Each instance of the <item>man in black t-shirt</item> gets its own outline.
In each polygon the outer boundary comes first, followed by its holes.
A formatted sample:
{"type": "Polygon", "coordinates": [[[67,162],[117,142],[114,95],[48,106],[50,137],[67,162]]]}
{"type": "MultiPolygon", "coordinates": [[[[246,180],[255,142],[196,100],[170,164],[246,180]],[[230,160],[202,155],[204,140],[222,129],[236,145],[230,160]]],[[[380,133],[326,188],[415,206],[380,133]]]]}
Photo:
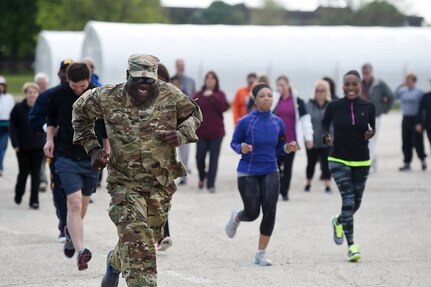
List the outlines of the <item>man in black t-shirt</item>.
{"type": "MultiPolygon", "coordinates": [[[[54,135],[58,132],[55,144],[55,155],[56,157],[55,168],[63,185],[67,198],[67,205],[68,209],[67,220],[67,226],[65,229],[65,234],[67,239],[64,248],[65,257],[72,258],[76,249],[78,252],[77,260],[78,270],[84,270],[88,268],[87,263],[92,257],[90,250],[84,248],[83,239],[83,218],[85,215],[91,195],[97,186],[98,181],[99,171],[91,169],[91,163],[90,158],[82,146],[73,144],[73,139],[74,131],[71,123],[72,119],[72,107],[74,102],[86,91],[95,87],[90,81],[90,72],[88,66],[84,63],[75,62],[69,65],[66,72],[67,78],[67,82],[62,84],[56,88],[50,96],[48,103],[47,130],[47,140],[44,149],[45,155],[49,157],[54,157],[54,135]]],[[[95,131],[99,138],[107,138],[103,120],[96,121],[95,131]]],[[[109,151],[109,144],[107,140],[103,140],[104,148],[109,151]]]]}

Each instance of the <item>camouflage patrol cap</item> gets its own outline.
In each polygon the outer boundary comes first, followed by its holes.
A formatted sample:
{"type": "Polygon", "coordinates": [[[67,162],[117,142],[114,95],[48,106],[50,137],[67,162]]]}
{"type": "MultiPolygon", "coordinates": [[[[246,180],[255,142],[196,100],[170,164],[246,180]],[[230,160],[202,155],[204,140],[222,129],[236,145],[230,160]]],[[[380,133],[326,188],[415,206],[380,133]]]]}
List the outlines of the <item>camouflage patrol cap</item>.
{"type": "Polygon", "coordinates": [[[157,57],[151,55],[139,54],[132,54],[128,59],[129,72],[132,77],[145,77],[150,78],[157,79],[157,73],[159,61],[157,57]]]}

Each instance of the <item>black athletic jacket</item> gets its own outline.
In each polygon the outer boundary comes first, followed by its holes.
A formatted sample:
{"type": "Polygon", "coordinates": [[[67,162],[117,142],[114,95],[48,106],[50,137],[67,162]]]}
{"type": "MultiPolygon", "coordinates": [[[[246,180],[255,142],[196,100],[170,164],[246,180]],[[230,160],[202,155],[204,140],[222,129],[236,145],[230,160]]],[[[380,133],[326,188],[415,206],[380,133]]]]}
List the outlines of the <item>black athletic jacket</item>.
{"type": "Polygon", "coordinates": [[[11,111],[9,128],[11,141],[14,148],[18,148],[23,151],[36,150],[42,150],[45,143],[45,135],[36,133],[32,130],[29,125],[28,118],[31,107],[27,105],[25,98],[22,102],[16,104],[12,111],[11,111]]]}
{"type": "Polygon", "coordinates": [[[374,104],[368,101],[358,98],[350,100],[345,97],[340,99],[330,102],[327,107],[322,123],[322,128],[325,135],[329,134],[330,126],[332,121],[334,129],[333,142],[333,147],[331,153],[331,157],[348,161],[365,161],[370,159],[368,147],[368,141],[366,141],[364,136],[369,124],[374,131],[375,129],[375,108],[374,104]]]}

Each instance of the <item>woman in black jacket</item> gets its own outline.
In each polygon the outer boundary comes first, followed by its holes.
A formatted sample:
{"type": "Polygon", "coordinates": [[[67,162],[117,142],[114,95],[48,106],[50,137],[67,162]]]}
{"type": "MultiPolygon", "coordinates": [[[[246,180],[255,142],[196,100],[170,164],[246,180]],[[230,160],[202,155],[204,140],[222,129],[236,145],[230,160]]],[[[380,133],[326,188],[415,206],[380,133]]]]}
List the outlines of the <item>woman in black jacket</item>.
{"type": "Polygon", "coordinates": [[[332,142],[332,136],[329,130],[330,124],[333,123],[334,133],[333,149],[328,159],[330,171],[340,191],[342,199],[342,203],[341,214],[333,218],[332,223],[334,231],[334,242],[340,246],[343,242],[343,232],[348,244],[348,258],[350,262],[355,262],[361,259],[358,245],[354,244],[353,223],[353,215],[360,207],[363,193],[368,175],[371,163],[368,145],[368,140],[374,136],[375,130],[375,108],[374,104],[359,97],[361,93],[361,80],[358,71],[350,71],[344,75],[343,84],[343,88],[345,97],[334,101],[328,104],[322,123],[322,127],[324,132],[324,141],[328,144],[332,142]]]}
{"type": "Polygon", "coordinates": [[[16,105],[11,112],[10,121],[10,136],[13,148],[15,149],[17,156],[19,168],[19,172],[15,189],[15,203],[20,204],[25,191],[27,178],[30,173],[31,177],[31,185],[30,208],[35,209],[39,209],[39,203],[38,192],[40,181],[39,175],[40,173],[41,163],[44,157],[43,148],[45,141],[45,136],[41,134],[37,134],[30,128],[28,120],[28,115],[39,93],[38,90],[38,86],[34,83],[25,83],[23,88],[25,96],[24,100],[16,105]]]}

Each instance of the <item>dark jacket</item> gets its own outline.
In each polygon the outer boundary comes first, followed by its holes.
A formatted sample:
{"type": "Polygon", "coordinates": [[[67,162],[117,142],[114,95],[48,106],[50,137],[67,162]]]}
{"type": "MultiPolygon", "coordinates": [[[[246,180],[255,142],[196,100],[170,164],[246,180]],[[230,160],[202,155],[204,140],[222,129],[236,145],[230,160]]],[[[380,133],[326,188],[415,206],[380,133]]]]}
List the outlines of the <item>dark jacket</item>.
{"type": "Polygon", "coordinates": [[[429,93],[424,94],[421,100],[417,116],[417,122],[418,124],[422,124],[422,126],[428,130],[431,130],[431,92],[427,92],[429,93]]]}
{"type": "Polygon", "coordinates": [[[9,128],[11,141],[14,148],[18,148],[25,151],[28,150],[34,150],[43,149],[45,142],[45,135],[36,133],[30,128],[28,118],[31,107],[27,105],[26,100],[25,100],[15,105],[11,112],[10,119],[10,124],[9,128]]]}
{"type": "Polygon", "coordinates": [[[368,129],[368,123],[374,131],[375,127],[375,117],[376,113],[374,104],[360,98],[350,100],[345,97],[340,99],[330,102],[327,107],[322,123],[322,127],[324,135],[330,134],[330,124],[333,123],[334,132],[333,137],[334,138],[331,156],[335,158],[347,161],[366,161],[370,159],[369,154],[368,143],[365,139],[365,133],[368,129]]]}
{"type": "Polygon", "coordinates": [[[43,127],[46,123],[46,119],[48,111],[48,101],[50,94],[57,88],[55,87],[48,89],[43,92],[38,96],[34,105],[31,109],[30,111],[29,118],[29,124],[31,128],[34,132],[43,133],[45,133],[43,127]]]}
{"type": "Polygon", "coordinates": [[[197,129],[196,133],[201,140],[208,140],[223,137],[225,134],[223,118],[223,114],[229,107],[225,94],[221,91],[214,92],[212,96],[204,96],[202,91],[198,91],[193,97],[200,108],[203,116],[203,121],[198,129],[197,129]]]}
{"type": "MultiPolygon", "coordinates": [[[[73,139],[74,131],[72,125],[72,116],[73,104],[79,97],[73,92],[68,83],[63,83],[55,88],[54,90],[50,95],[48,102],[47,125],[56,127],[59,126],[59,130],[55,144],[55,155],[69,158],[73,160],[89,160],[90,158],[82,146],[73,144],[73,139]]],[[[105,125],[103,120],[96,120],[95,131],[100,143],[102,138],[107,138],[105,125]]],[[[91,82],[88,89],[91,89],[95,87],[91,82]]]]}

